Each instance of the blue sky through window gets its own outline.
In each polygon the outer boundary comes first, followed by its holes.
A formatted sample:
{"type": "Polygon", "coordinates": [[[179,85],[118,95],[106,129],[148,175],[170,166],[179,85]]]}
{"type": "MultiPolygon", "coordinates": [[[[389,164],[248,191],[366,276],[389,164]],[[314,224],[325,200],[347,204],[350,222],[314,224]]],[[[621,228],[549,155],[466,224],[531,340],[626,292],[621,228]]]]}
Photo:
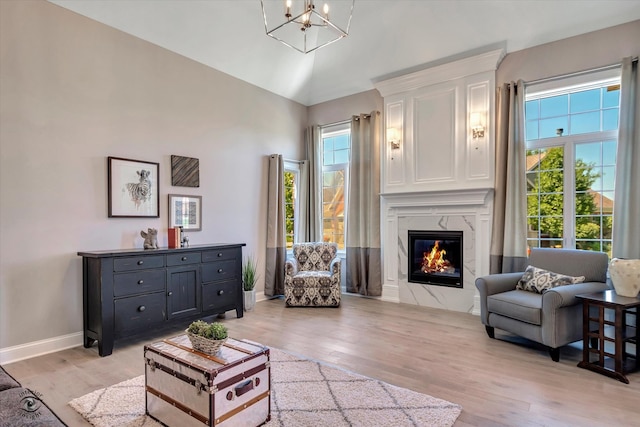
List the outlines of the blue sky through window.
{"type": "MultiPolygon", "coordinates": [[[[614,130],[618,129],[620,93],[619,86],[608,86],[525,101],[525,135],[527,141],[564,136],[614,130]]],[[[617,143],[613,141],[601,141],[576,144],[576,161],[581,160],[585,163],[594,166],[600,176],[592,185],[592,189],[599,192],[612,199],[615,179],[614,178],[617,143]]]]}

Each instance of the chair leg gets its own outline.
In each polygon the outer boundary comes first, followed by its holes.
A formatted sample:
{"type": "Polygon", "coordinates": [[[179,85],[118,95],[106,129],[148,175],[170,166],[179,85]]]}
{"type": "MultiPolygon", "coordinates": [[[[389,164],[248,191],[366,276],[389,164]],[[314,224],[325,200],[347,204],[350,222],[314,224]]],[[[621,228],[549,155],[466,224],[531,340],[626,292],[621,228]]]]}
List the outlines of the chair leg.
{"type": "Polygon", "coordinates": [[[549,348],[549,353],[551,357],[554,362],[559,362],[559,348],[549,348]]]}
{"type": "Polygon", "coordinates": [[[494,339],[495,337],[495,332],[494,327],[489,326],[485,325],[485,328],[487,333],[490,338],[494,339]]]}

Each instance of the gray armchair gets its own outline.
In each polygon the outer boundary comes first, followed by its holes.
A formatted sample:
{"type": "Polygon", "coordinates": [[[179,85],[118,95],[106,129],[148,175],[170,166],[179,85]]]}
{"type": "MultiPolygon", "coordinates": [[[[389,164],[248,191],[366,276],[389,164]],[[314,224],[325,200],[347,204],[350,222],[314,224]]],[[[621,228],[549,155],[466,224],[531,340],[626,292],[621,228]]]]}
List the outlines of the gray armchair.
{"type": "Polygon", "coordinates": [[[547,346],[551,357],[555,362],[559,361],[559,347],[582,339],[582,305],[575,295],[601,291],[609,288],[606,282],[606,276],[608,265],[608,256],[604,253],[580,250],[541,248],[533,248],[527,264],[567,276],[585,276],[584,282],[559,286],[546,290],[542,294],[516,289],[517,282],[524,276],[522,272],[491,275],[477,278],[475,283],[480,293],[481,311],[481,319],[490,338],[495,338],[494,328],[501,329],[547,346]]]}

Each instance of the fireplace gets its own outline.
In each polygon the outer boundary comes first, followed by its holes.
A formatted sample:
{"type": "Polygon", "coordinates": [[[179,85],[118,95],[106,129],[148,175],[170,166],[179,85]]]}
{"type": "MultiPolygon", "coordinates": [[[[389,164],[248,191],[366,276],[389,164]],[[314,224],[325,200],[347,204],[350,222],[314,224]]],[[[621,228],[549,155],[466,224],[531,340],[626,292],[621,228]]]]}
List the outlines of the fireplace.
{"type": "Polygon", "coordinates": [[[463,259],[462,255],[463,241],[463,232],[443,230],[431,231],[424,231],[408,230],[409,243],[408,268],[408,282],[463,288],[463,259]]]}

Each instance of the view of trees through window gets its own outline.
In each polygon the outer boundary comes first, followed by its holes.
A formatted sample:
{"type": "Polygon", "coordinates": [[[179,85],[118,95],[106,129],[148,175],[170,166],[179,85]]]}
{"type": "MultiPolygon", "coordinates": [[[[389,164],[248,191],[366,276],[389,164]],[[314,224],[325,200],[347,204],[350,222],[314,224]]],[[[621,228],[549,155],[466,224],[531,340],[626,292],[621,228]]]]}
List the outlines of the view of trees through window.
{"type": "Polygon", "coordinates": [[[284,175],[285,225],[286,248],[291,249],[295,240],[295,228],[296,222],[295,218],[296,204],[296,189],[298,172],[293,170],[285,170],[284,175]]]}
{"type": "Polygon", "coordinates": [[[620,85],[618,81],[606,81],[598,85],[527,96],[525,110],[527,145],[526,164],[528,233],[527,239],[529,247],[566,247],[607,252],[610,256],[612,229],[615,170],[620,85]]]}
{"type": "Polygon", "coordinates": [[[337,243],[340,250],[345,249],[346,203],[347,197],[346,193],[350,152],[350,128],[343,125],[341,129],[323,129],[322,138],[323,165],[322,170],[322,231],[323,241],[337,243]]]}

